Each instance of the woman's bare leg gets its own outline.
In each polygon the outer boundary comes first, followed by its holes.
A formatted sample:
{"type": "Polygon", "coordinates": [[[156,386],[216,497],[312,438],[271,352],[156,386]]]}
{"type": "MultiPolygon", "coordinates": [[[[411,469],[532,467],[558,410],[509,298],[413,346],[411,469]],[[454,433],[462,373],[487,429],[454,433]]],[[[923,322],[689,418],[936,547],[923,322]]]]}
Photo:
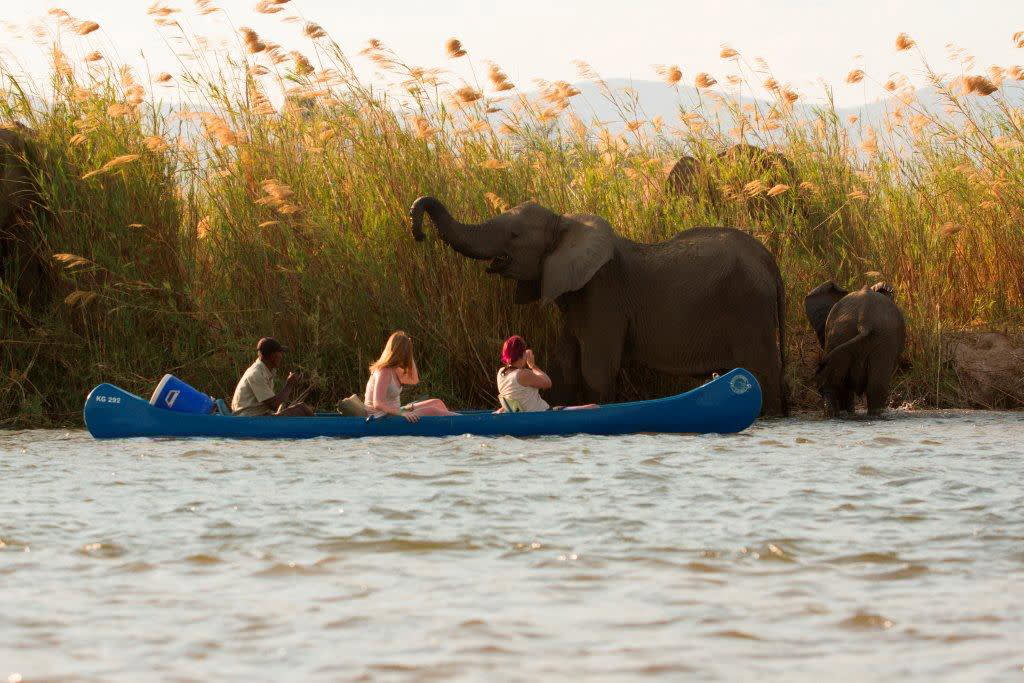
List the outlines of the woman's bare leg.
{"type": "Polygon", "coordinates": [[[408,405],[409,411],[418,416],[451,416],[458,415],[458,413],[450,411],[441,399],[428,399],[408,405]]]}

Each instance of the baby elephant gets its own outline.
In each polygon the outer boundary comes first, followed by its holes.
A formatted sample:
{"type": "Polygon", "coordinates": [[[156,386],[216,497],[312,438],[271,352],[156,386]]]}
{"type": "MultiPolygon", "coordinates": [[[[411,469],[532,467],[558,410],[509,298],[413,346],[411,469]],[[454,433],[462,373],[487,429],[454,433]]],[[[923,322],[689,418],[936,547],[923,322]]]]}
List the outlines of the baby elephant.
{"type": "Polygon", "coordinates": [[[816,374],[816,382],[824,400],[826,417],[831,417],[840,412],[853,412],[855,396],[866,394],[869,415],[878,416],[886,406],[892,377],[905,343],[905,323],[903,315],[893,299],[893,289],[883,281],[851,293],[828,281],[810,292],[804,300],[807,317],[817,336],[824,353],[816,374]]]}

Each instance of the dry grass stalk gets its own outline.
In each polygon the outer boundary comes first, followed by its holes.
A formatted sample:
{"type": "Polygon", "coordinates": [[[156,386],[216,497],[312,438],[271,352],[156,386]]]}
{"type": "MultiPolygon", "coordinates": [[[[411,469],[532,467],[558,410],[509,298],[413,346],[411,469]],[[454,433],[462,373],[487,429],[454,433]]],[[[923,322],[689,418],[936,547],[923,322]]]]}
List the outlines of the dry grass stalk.
{"type": "Polygon", "coordinates": [[[988,96],[996,92],[998,89],[991,81],[983,76],[978,75],[964,76],[962,80],[964,94],[973,94],[983,96],[988,96]]]}
{"type": "Polygon", "coordinates": [[[195,4],[199,15],[204,16],[211,14],[219,10],[220,9],[213,5],[212,0],[194,0],[194,4],[195,4]]]}
{"type": "Polygon", "coordinates": [[[315,40],[326,37],[327,33],[320,25],[313,22],[307,22],[303,29],[303,33],[309,38],[315,40]]]}
{"type": "Polygon", "coordinates": [[[122,103],[113,103],[107,107],[106,111],[109,117],[116,118],[126,116],[134,110],[127,105],[122,103]]]}
{"type": "Polygon", "coordinates": [[[484,168],[491,171],[503,171],[509,167],[509,163],[495,159],[489,159],[480,164],[480,168],[484,168]]]}
{"type": "Polygon", "coordinates": [[[417,138],[424,139],[428,139],[432,137],[437,133],[437,129],[433,126],[427,118],[421,115],[418,115],[411,118],[412,127],[417,138]]]}
{"type": "Polygon", "coordinates": [[[53,256],[54,260],[64,264],[65,269],[73,269],[77,267],[90,266],[95,266],[94,262],[84,257],[69,253],[55,253],[53,256]]]}
{"type": "Polygon", "coordinates": [[[292,51],[289,53],[293,61],[293,66],[295,73],[301,76],[306,76],[311,74],[314,72],[314,68],[308,59],[298,51],[292,51]]]}
{"type": "Polygon", "coordinates": [[[775,185],[766,192],[767,197],[772,197],[777,196],[784,193],[790,189],[789,185],[779,183],[775,185]]]}
{"type": "Polygon", "coordinates": [[[151,16],[162,17],[166,17],[179,11],[177,9],[171,8],[158,2],[154,2],[147,10],[147,14],[151,16]]]}
{"type": "Polygon", "coordinates": [[[507,75],[494,63],[490,63],[488,69],[488,77],[495,91],[507,91],[516,87],[508,79],[507,75]]]}
{"type": "Polygon", "coordinates": [[[136,160],[141,156],[138,154],[128,154],[115,157],[98,169],[88,172],[82,176],[83,180],[87,179],[96,175],[106,173],[126,165],[136,160]]]}
{"type": "Polygon", "coordinates": [[[698,88],[705,89],[710,88],[716,84],[717,84],[717,80],[705,72],[699,72],[695,78],[695,86],[698,88]]]}
{"type": "Polygon", "coordinates": [[[248,27],[241,27],[239,31],[245,43],[249,53],[254,54],[262,52],[267,49],[267,44],[262,41],[257,33],[252,29],[248,27]]]}
{"type": "Polygon", "coordinates": [[[958,233],[963,230],[963,226],[950,221],[942,225],[939,230],[941,237],[948,238],[958,233]]]}
{"type": "Polygon", "coordinates": [[[151,151],[157,153],[167,150],[170,147],[163,137],[156,135],[152,135],[150,136],[146,136],[143,140],[144,145],[151,151]]]}
{"type": "Polygon", "coordinates": [[[259,0],[255,8],[256,12],[263,14],[275,14],[285,9],[273,0],[259,0]]]}
{"type": "Polygon", "coordinates": [[[80,307],[84,307],[91,303],[97,296],[96,292],[81,290],[74,290],[64,298],[64,303],[71,308],[80,307]]]}
{"type": "Polygon", "coordinates": [[[911,49],[917,43],[906,33],[900,33],[897,37],[895,43],[897,51],[905,51],[911,49]]]}
{"type": "Polygon", "coordinates": [[[494,192],[486,192],[484,196],[486,201],[493,211],[500,213],[507,211],[510,207],[507,202],[494,192]]]}
{"type": "Polygon", "coordinates": [[[445,42],[445,49],[449,58],[459,58],[465,56],[467,53],[462,46],[461,41],[456,38],[452,37],[445,42]]]}
{"type": "Polygon", "coordinates": [[[678,65],[668,65],[670,66],[660,67],[659,73],[667,84],[674,86],[682,80],[683,75],[678,65]]]}
{"type": "Polygon", "coordinates": [[[468,85],[458,89],[454,93],[454,98],[457,103],[468,104],[476,101],[482,98],[483,94],[468,85]]]}

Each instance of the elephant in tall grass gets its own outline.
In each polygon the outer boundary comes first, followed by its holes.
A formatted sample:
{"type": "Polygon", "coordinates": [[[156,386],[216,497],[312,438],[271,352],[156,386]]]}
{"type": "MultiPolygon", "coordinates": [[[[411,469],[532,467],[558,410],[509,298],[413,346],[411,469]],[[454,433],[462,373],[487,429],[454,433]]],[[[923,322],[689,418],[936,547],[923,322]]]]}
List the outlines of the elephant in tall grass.
{"type": "Polygon", "coordinates": [[[824,354],[814,378],[824,400],[826,416],[830,417],[842,412],[853,412],[855,396],[866,395],[869,416],[879,416],[888,402],[890,384],[904,347],[906,334],[904,316],[894,300],[892,286],[880,282],[851,293],[828,281],[813,290],[805,297],[805,312],[812,327],[815,331],[824,354]]]}
{"type": "Polygon", "coordinates": [[[0,275],[14,291],[18,301],[32,309],[38,309],[49,300],[53,293],[55,280],[49,257],[40,243],[41,237],[34,225],[35,218],[45,212],[34,174],[40,163],[39,154],[32,130],[20,124],[0,127],[0,275]]]}
{"type": "MultiPolygon", "coordinates": [[[[744,180],[762,180],[768,189],[775,184],[795,184],[796,173],[792,162],[786,155],[749,144],[735,144],[705,163],[692,156],[683,156],[673,165],[666,179],[666,193],[674,195],[706,196],[713,206],[720,206],[723,199],[722,192],[714,180],[722,175],[722,170],[739,167],[746,172],[744,180]]],[[[767,210],[779,205],[783,200],[781,195],[777,197],[761,196],[747,199],[754,202],[754,207],[767,210]]]]}
{"type": "Polygon", "coordinates": [[[557,402],[607,401],[614,398],[620,369],[627,360],[670,375],[700,378],[738,366],[753,371],[763,388],[765,414],[782,415],[788,411],[784,379],[784,286],[774,256],[752,236],[733,228],[694,228],[658,244],[641,244],[616,235],[611,225],[599,216],[581,214],[563,215],[532,202],[518,205],[482,223],[468,226],[455,219],[441,202],[431,196],[417,199],[410,210],[414,238],[423,240],[422,215],[429,215],[443,241],[459,253],[472,259],[491,260],[486,272],[516,281],[516,303],[554,302],[562,312],[563,328],[555,355],[558,367],[553,398],[557,402]]]}

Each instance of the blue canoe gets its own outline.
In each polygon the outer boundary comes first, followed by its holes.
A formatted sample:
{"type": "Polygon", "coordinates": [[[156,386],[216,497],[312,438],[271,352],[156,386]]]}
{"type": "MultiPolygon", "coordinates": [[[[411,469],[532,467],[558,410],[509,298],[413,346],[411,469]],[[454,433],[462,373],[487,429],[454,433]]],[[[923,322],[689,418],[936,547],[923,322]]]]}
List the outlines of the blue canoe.
{"type": "Polygon", "coordinates": [[[155,407],[145,400],[110,384],[100,384],[89,393],[84,406],[84,419],[90,433],[96,438],[157,437],[210,437],[288,439],[322,437],[408,436],[496,435],[524,436],[586,434],[610,435],[643,432],[694,433],[733,433],[747,428],[759,415],[762,399],[761,388],[753,375],[744,369],[736,369],[686,393],[654,400],[604,405],[592,410],[497,414],[487,411],[467,412],[454,417],[425,417],[415,424],[398,417],[369,420],[329,413],[308,417],[239,417],[214,414],[188,414],[155,407]]]}

